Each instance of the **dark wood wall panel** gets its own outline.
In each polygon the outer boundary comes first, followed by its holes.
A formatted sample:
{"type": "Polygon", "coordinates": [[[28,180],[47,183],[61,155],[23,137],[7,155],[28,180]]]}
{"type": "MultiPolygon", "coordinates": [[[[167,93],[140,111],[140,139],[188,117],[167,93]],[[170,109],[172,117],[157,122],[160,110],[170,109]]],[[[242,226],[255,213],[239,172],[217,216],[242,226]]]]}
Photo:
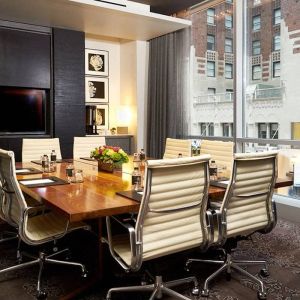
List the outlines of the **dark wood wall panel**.
{"type": "Polygon", "coordinates": [[[50,34],[42,33],[28,32],[20,30],[0,28],[0,85],[3,86],[29,87],[36,88],[50,89],[51,81],[50,82],[51,75],[50,71],[51,49],[51,38],[50,34]]]}
{"type": "Polygon", "coordinates": [[[83,32],[73,31],[55,28],[53,31],[53,44],[54,48],[53,55],[54,91],[54,133],[55,137],[60,137],[63,158],[69,158],[73,156],[72,150],[73,140],[74,136],[85,136],[85,98],[84,67],[85,37],[83,32]]]}

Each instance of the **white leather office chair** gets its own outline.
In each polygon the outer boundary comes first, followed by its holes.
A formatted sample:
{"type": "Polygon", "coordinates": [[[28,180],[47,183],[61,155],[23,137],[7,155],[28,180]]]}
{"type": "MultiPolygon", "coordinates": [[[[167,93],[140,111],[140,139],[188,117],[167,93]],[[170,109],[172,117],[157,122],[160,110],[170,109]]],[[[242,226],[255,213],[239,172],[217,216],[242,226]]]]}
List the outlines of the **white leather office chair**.
{"type": "MultiPolygon", "coordinates": [[[[113,217],[106,217],[108,238],[103,240],[109,244],[110,251],[115,260],[127,271],[138,271],[141,267],[143,262],[156,258],[193,248],[206,249],[211,241],[212,233],[206,219],[206,214],[208,191],[208,167],[209,155],[195,157],[174,159],[150,160],[146,161],[146,169],[145,186],[139,212],[135,225],[125,224],[113,217]],[[115,220],[128,230],[128,235],[112,235],[111,220],[115,220]]],[[[109,289],[106,299],[110,299],[113,292],[144,291],[152,292],[150,299],[154,299],[156,295],[163,293],[178,299],[190,299],[170,289],[170,287],[187,282],[194,282],[194,292],[198,293],[196,278],[191,277],[163,283],[161,276],[156,276],[155,283],[150,285],[115,288],[109,289]]]]}
{"type": "Polygon", "coordinates": [[[74,137],[73,152],[73,157],[74,159],[90,157],[90,154],[92,150],[101,146],[106,145],[105,137],[96,136],[94,137],[74,137]]]}
{"type": "Polygon", "coordinates": [[[200,154],[207,154],[211,155],[211,160],[215,160],[217,166],[225,166],[229,173],[231,172],[232,168],[234,149],[234,143],[232,142],[216,141],[212,140],[208,140],[203,139],[201,142],[200,150],[200,154]]]}
{"type": "Polygon", "coordinates": [[[47,154],[50,159],[51,150],[55,150],[57,158],[58,159],[62,159],[61,153],[60,146],[59,138],[45,138],[30,139],[25,138],[23,139],[22,152],[22,162],[29,162],[33,160],[40,160],[40,158],[43,154],[47,154]]]}
{"type": "Polygon", "coordinates": [[[272,197],[277,175],[277,152],[260,152],[262,153],[239,154],[235,154],[231,179],[226,191],[222,204],[220,208],[212,203],[215,208],[215,215],[217,219],[218,226],[215,231],[214,240],[215,245],[221,245],[226,252],[224,260],[213,260],[207,261],[199,259],[188,259],[187,266],[196,261],[216,264],[222,266],[206,279],[202,293],[202,296],[208,297],[209,293],[208,283],[224,270],[230,276],[232,268],[237,271],[250,278],[259,285],[258,299],[266,299],[266,290],[263,281],[248,272],[240,267],[242,265],[254,265],[258,264],[264,266],[261,271],[261,275],[268,276],[268,270],[266,261],[250,261],[236,260],[232,258],[231,253],[237,242],[242,237],[247,237],[257,231],[264,233],[270,232],[276,226],[276,208],[272,197]]]}
{"type": "Polygon", "coordinates": [[[176,158],[178,158],[178,154],[181,153],[182,155],[182,157],[191,157],[191,142],[190,140],[186,140],[178,139],[167,138],[166,140],[165,151],[163,157],[163,159],[176,158]]]}
{"type": "MultiPolygon", "coordinates": [[[[3,191],[6,203],[5,212],[6,218],[17,227],[19,236],[23,242],[29,245],[41,245],[61,238],[71,231],[79,229],[90,229],[87,225],[81,222],[73,223],[69,223],[68,219],[61,215],[53,211],[47,212],[40,214],[32,215],[31,213],[39,208],[36,207],[29,207],[26,202],[16,177],[14,152],[10,151],[7,151],[0,149],[0,173],[3,184],[1,190],[3,191]]],[[[34,265],[39,265],[39,271],[37,285],[37,298],[45,298],[46,294],[41,288],[41,280],[43,268],[45,263],[58,264],[68,266],[75,266],[80,268],[84,277],[86,276],[86,271],[84,265],[74,262],[57,260],[53,257],[67,251],[69,249],[63,249],[63,250],[55,252],[47,256],[44,252],[39,252],[39,258],[0,270],[0,274],[34,265]]]]}

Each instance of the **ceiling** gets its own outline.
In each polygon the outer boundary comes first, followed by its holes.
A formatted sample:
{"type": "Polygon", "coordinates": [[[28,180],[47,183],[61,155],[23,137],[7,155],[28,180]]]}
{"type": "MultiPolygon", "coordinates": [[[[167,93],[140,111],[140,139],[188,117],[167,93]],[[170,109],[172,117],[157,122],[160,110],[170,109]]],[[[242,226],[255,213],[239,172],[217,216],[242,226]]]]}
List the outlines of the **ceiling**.
{"type": "Polygon", "coordinates": [[[205,0],[133,0],[133,1],[141,3],[150,5],[151,9],[152,12],[169,15],[171,14],[190,7],[196,4],[203,2],[205,0]]]}

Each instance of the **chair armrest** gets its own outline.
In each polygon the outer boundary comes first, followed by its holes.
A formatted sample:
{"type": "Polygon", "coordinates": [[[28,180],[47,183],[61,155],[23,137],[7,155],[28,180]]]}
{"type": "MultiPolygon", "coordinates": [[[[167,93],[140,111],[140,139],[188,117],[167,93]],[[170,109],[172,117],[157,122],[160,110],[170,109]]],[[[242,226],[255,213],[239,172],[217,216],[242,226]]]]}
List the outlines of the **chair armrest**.
{"type": "Polygon", "coordinates": [[[214,228],[213,219],[213,215],[211,210],[207,210],[206,213],[207,226],[208,234],[208,246],[213,243],[214,239],[214,228]]]}
{"type": "MultiPolygon", "coordinates": [[[[213,243],[222,245],[225,242],[226,238],[226,230],[227,226],[225,214],[227,214],[223,212],[219,209],[215,209],[212,213],[214,218],[213,222],[216,227],[215,230],[217,230],[218,237],[216,241],[215,239],[213,243]]],[[[217,233],[214,230],[215,234],[217,233]]]]}

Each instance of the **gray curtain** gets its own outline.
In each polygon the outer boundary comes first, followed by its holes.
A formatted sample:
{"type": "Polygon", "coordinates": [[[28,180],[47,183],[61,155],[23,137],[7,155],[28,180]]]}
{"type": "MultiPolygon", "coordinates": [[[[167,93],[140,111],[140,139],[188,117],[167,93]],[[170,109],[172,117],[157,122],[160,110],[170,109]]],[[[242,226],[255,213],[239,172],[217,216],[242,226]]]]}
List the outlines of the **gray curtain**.
{"type": "Polygon", "coordinates": [[[166,138],[184,138],[188,133],[189,123],[188,108],[189,66],[190,36],[190,29],[184,29],[152,40],[150,41],[149,50],[149,74],[148,97],[147,143],[147,155],[156,158],[162,158],[164,151],[166,138]]]}

